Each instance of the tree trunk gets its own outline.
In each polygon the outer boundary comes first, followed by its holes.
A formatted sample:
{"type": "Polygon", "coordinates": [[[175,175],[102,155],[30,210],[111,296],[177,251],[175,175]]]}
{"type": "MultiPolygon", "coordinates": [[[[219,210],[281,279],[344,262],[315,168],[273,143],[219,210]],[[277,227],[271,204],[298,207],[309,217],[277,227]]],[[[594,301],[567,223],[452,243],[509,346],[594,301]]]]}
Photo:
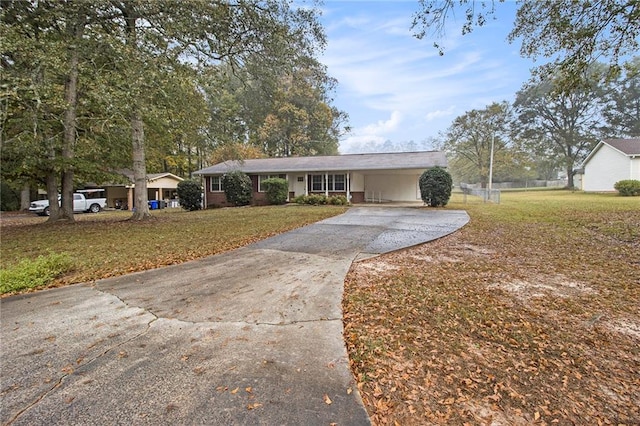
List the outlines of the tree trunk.
{"type": "Polygon", "coordinates": [[[574,179],[573,164],[568,164],[566,169],[567,175],[567,188],[570,189],[574,189],[574,179]]]}
{"type": "Polygon", "coordinates": [[[47,172],[46,179],[47,196],[49,203],[49,211],[50,215],[48,221],[49,222],[54,222],[58,220],[59,214],[58,194],[57,175],[55,169],[52,168],[47,172]]]}
{"type": "Polygon", "coordinates": [[[67,22],[68,52],[68,73],[65,80],[64,93],[66,107],[64,117],[64,127],[63,142],[61,152],[62,161],[61,180],[61,208],[58,220],[74,221],[73,201],[74,183],[74,170],[73,161],[76,142],[77,120],[77,110],[79,63],[79,51],[87,19],[84,11],[84,7],[80,4],[74,15],[70,16],[67,22]]]}
{"type": "Polygon", "coordinates": [[[25,183],[21,192],[20,210],[23,211],[28,211],[30,204],[30,188],[28,183],[25,183]]]}
{"type": "Polygon", "coordinates": [[[128,69],[127,78],[130,89],[130,93],[133,97],[131,104],[132,151],[134,179],[134,204],[131,219],[136,220],[145,220],[151,218],[148,205],[144,131],[144,125],[137,96],[140,92],[142,66],[137,63],[138,55],[136,22],[139,16],[134,2],[126,2],[121,4],[121,10],[125,19],[126,26],[127,42],[130,63],[128,69]]]}
{"type": "Polygon", "coordinates": [[[61,208],[58,220],[63,220],[74,221],[73,204],[73,181],[74,171],[72,162],[74,155],[74,148],[76,141],[77,101],[78,79],[78,63],[79,61],[77,45],[69,48],[70,52],[69,61],[70,70],[65,83],[65,94],[66,108],[64,118],[64,136],[61,154],[63,161],[61,180],[62,187],[61,194],[61,208]]]}
{"type": "Polygon", "coordinates": [[[151,217],[148,206],[148,198],[146,172],[145,147],[144,140],[144,126],[139,111],[134,109],[131,121],[132,132],[133,164],[134,180],[135,184],[134,193],[134,201],[135,207],[131,219],[138,220],[144,220],[151,217]]]}

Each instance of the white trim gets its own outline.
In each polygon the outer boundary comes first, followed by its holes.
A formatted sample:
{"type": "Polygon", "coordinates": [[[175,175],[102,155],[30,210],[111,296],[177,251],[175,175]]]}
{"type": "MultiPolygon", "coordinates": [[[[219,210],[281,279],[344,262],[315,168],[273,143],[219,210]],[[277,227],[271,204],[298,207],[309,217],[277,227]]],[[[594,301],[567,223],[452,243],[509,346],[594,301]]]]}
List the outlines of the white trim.
{"type": "Polygon", "coordinates": [[[329,188],[328,181],[328,176],[329,176],[328,172],[325,172],[325,196],[329,197],[329,191],[328,186],[329,188]]]}
{"type": "Polygon", "coordinates": [[[218,193],[223,192],[222,185],[222,180],[221,182],[222,176],[209,176],[209,192],[214,192],[218,193]],[[213,186],[213,179],[216,178],[218,179],[218,185],[219,189],[214,189],[213,186]]]}
{"type": "Polygon", "coordinates": [[[347,172],[346,175],[346,192],[347,202],[350,202],[351,200],[350,181],[350,172],[347,172]]]}
{"type": "Polygon", "coordinates": [[[330,173],[326,172],[323,174],[313,173],[305,174],[305,177],[311,176],[311,192],[324,192],[326,196],[329,196],[329,192],[341,192],[349,193],[349,172],[339,173],[330,173]],[[322,186],[317,190],[314,186],[314,177],[320,176],[324,178],[322,178],[322,186]],[[341,183],[344,189],[336,189],[336,176],[341,176],[342,178],[341,183]]]}

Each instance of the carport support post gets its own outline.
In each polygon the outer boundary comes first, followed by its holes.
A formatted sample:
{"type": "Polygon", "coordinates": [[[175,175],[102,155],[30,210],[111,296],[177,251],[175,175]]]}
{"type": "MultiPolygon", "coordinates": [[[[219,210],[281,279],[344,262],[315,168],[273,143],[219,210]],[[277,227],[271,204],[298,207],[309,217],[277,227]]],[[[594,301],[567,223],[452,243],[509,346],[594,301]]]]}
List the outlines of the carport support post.
{"type": "Polygon", "coordinates": [[[325,196],[327,197],[329,196],[328,183],[328,172],[325,172],[325,196]]]}
{"type": "Polygon", "coordinates": [[[128,186],[127,202],[128,210],[132,211],[134,207],[133,187],[134,186],[130,186],[129,188],[128,186]]]}
{"type": "Polygon", "coordinates": [[[290,200],[290,199],[289,195],[291,190],[289,186],[289,175],[287,174],[285,175],[285,179],[287,182],[287,196],[286,201],[289,202],[290,200]]]}
{"type": "Polygon", "coordinates": [[[347,201],[349,204],[351,199],[350,188],[350,172],[347,172],[346,175],[346,191],[347,201]]]}

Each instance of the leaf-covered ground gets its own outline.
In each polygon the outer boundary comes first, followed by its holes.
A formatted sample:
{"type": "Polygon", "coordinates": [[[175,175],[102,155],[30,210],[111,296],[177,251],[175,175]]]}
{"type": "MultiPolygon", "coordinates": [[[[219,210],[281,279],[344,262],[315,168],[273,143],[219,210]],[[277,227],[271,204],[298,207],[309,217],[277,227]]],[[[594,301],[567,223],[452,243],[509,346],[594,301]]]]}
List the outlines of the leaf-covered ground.
{"type": "Polygon", "coordinates": [[[153,219],[145,222],[129,221],[130,212],[118,211],[75,215],[75,222],[49,224],[44,217],[23,214],[19,215],[2,213],[0,220],[0,266],[5,269],[25,259],[35,259],[40,255],[54,253],[66,253],[73,262],[73,270],[54,282],[53,286],[90,281],[184,262],[234,249],[265,238],[344,212],[345,208],[333,206],[306,206],[290,205],[285,206],[251,207],[231,208],[190,212],[177,209],[158,210],[153,212],[153,219]]]}
{"type": "Polygon", "coordinates": [[[521,425],[536,424],[640,425],[640,199],[556,191],[552,192],[503,193],[501,205],[453,202],[448,208],[466,209],[472,221],[459,232],[429,244],[355,263],[346,279],[344,305],[345,336],[351,363],[363,399],[374,425],[453,424],[521,425]]]}

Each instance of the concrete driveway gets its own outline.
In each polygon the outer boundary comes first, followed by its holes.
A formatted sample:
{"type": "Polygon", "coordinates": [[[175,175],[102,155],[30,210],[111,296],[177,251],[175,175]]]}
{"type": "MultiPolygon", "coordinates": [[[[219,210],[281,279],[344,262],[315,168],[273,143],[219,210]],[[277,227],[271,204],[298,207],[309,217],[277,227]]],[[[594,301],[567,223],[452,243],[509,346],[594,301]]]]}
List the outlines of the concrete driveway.
{"type": "Polygon", "coordinates": [[[45,424],[86,425],[120,424],[289,425],[365,425],[370,423],[350,371],[344,343],[341,304],[345,276],[353,260],[418,244],[449,234],[468,222],[466,212],[410,208],[356,207],[343,214],[231,252],[180,265],[0,300],[2,360],[1,367],[2,424],[33,425],[45,424]]]}

